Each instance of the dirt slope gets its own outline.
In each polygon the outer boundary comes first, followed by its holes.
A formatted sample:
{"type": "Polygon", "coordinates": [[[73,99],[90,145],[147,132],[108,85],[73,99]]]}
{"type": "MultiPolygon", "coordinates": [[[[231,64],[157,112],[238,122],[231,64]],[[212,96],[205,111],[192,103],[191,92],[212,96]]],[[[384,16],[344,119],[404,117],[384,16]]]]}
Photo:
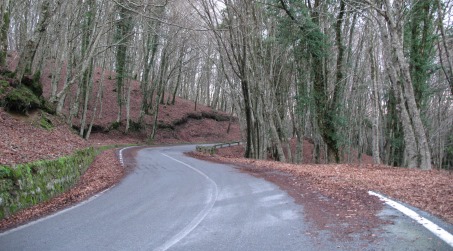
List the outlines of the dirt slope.
{"type": "MultiPolygon", "coordinates": [[[[172,96],[165,92],[164,97],[165,104],[160,104],[157,121],[160,129],[157,134],[154,142],[159,143],[196,142],[212,142],[240,140],[240,130],[236,118],[232,120],[230,131],[226,134],[229,123],[228,118],[228,114],[216,111],[209,107],[179,97],[175,97],[175,104],[171,104],[172,96]]],[[[98,104],[94,123],[100,131],[108,129],[117,119],[119,107],[117,100],[117,90],[115,73],[110,71],[99,69],[95,69],[94,82],[94,87],[90,94],[90,102],[88,106],[88,117],[87,121],[90,121],[94,111],[96,96],[102,85],[102,106],[98,104]]],[[[139,81],[126,81],[124,92],[130,94],[130,119],[134,122],[138,122],[140,115],[140,110],[143,96],[142,96],[139,81]]],[[[43,84],[44,88],[44,97],[49,98],[51,95],[52,67],[50,67],[43,72],[40,80],[43,84]]],[[[139,139],[147,138],[150,134],[154,116],[150,110],[150,114],[145,115],[144,119],[146,126],[144,134],[134,135],[139,139]]],[[[64,114],[68,114],[68,109],[75,99],[76,93],[76,85],[74,85],[71,90],[70,94],[65,101],[64,114]]],[[[123,104],[121,125],[118,130],[124,131],[126,122],[126,108],[123,104]]],[[[61,78],[58,89],[62,88],[66,72],[63,68],[61,78]]],[[[73,120],[73,125],[80,126],[81,118],[76,116],[73,120]]],[[[103,135],[93,135],[94,138],[100,138],[107,139],[103,135]]],[[[155,104],[155,96],[152,104],[155,104]]]]}

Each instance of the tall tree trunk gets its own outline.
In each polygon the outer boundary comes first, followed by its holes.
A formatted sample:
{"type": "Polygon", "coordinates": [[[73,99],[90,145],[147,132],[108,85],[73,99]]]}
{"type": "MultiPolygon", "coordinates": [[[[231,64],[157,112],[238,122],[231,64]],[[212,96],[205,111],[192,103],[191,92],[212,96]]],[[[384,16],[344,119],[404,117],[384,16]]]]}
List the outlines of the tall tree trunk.
{"type": "MultiPolygon", "coordinates": [[[[116,54],[116,85],[117,95],[118,113],[117,120],[118,124],[121,121],[122,115],[123,102],[124,98],[124,80],[128,77],[127,66],[128,40],[129,42],[130,33],[132,29],[132,18],[131,14],[128,9],[124,6],[119,6],[119,20],[117,21],[116,28],[117,29],[116,40],[118,44],[116,54]]],[[[123,4],[127,4],[127,3],[123,1],[123,4]]]]}
{"type": "Polygon", "coordinates": [[[83,104],[82,116],[80,124],[80,131],[79,133],[80,137],[84,137],[85,130],[86,126],[87,112],[88,114],[88,107],[91,94],[91,90],[93,85],[93,75],[92,77],[93,72],[93,68],[94,62],[92,62],[91,65],[86,74],[83,78],[81,85],[82,86],[83,104]]]}
{"type": "MultiPolygon", "coordinates": [[[[140,114],[139,121],[140,124],[144,124],[144,118],[145,114],[148,114],[149,109],[152,108],[152,104],[154,92],[154,88],[153,86],[157,83],[154,83],[154,69],[156,58],[156,54],[158,49],[159,43],[159,36],[161,28],[161,22],[152,20],[149,24],[148,35],[146,43],[144,62],[144,68],[142,86],[142,101],[140,114]]],[[[165,7],[158,7],[157,14],[158,18],[162,16],[165,10],[165,7]]]]}
{"type": "MultiPolygon", "coordinates": [[[[326,46],[327,46],[325,35],[320,28],[320,9],[322,5],[320,0],[315,0],[314,5],[311,11],[311,20],[311,27],[304,23],[300,23],[288,6],[284,0],[280,0],[281,6],[290,18],[295,21],[299,28],[304,34],[308,33],[313,41],[309,41],[308,49],[312,60],[311,71],[313,78],[313,92],[316,116],[315,117],[321,135],[327,146],[327,151],[328,161],[334,163],[338,163],[340,159],[338,137],[338,131],[335,126],[335,120],[337,104],[339,99],[339,89],[341,85],[337,82],[334,89],[333,98],[329,98],[328,91],[328,87],[327,74],[321,69],[325,69],[325,61],[327,54],[326,46]],[[333,111],[332,107],[336,108],[333,111]]],[[[343,12],[340,13],[337,25],[342,26],[343,12]]],[[[339,56],[338,67],[341,68],[343,57],[343,51],[339,56]]],[[[336,39],[338,44],[338,38],[341,45],[338,49],[342,49],[341,36],[336,39]]],[[[342,70],[337,72],[337,77],[342,78],[342,70]]],[[[342,2],[342,6],[344,10],[344,3],[342,2]]]]}
{"type": "MultiPolygon", "coordinates": [[[[83,103],[82,118],[80,124],[80,131],[79,133],[81,137],[85,137],[84,136],[86,125],[86,121],[87,117],[89,100],[91,95],[91,91],[93,83],[94,60],[91,60],[90,65],[84,74],[83,73],[82,81],[79,86],[82,86],[82,95],[83,103]]],[[[82,46],[82,55],[86,54],[89,48],[90,38],[94,29],[94,16],[96,11],[95,0],[90,0],[86,2],[86,7],[87,9],[83,25],[82,46]]]]}
{"type": "MultiPolygon", "coordinates": [[[[41,7],[41,13],[39,21],[35,30],[32,36],[26,43],[21,53],[18,64],[16,70],[16,75],[15,77],[18,82],[20,82],[25,74],[31,74],[31,67],[38,47],[40,42],[46,34],[46,30],[48,25],[49,25],[52,14],[50,8],[50,0],[44,0],[41,7]]],[[[57,3],[61,4],[60,2],[57,3]]]]}
{"type": "MultiPolygon", "coordinates": [[[[414,132],[416,136],[418,149],[418,153],[420,156],[420,163],[419,165],[421,169],[431,169],[431,155],[424,127],[421,118],[419,110],[416,103],[412,80],[411,79],[409,65],[404,55],[402,40],[402,31],[401,22],[396,22],[390,14],[387,18],[388,24],[388,28],[391,42],[391,46],[395,55],[395,62],[400,74],[401,86],[402,91],[407,104],[408,112],[410,116],[414,132]]],[[[400,4],[397,0],[394,4],[396,10],[401,10],[400,4]]]]}
{"type": "Polygon", "coordinates": [[[371,41],[371,46],[369,50],[370,58],[370,65],[371,79],[373,87],[373,93],[372,91],[373,101],[373,109],[372,134],[372,148],[373,160],[375,164],[381,164],[380,155],[380,131],[379,127],[380,123],[379,97],[379,92],[377,76],[377,64],[375,58],[373,49],[374,45],[371,41]]]}
{"type": "Polygon", "coordinates": [[[130,80],[127,80],[127,89],[126,106],[126,120],[125,133],[128,133],[130,126],[130,108],[131,98],[132,84],[130,80]]]}
{"type": "Polygon", "coordinates": [[[453,59],[450,54],[450,50],[448,45],[447,42],[447,35],[446,35],[443,21],[444,19],[444,15],[441,0],[436,0],[437,4],[438,20],[438,28],[440,32],[441,37],[441,41],[439,47],[439,48],[443,48],[443,53],[441,49],[439,49],[439,57],[442,63],[441,65],[443,69],[443,71],[450,86],[450,91],[452,96],[453,94],[453,59]],[[445,54],[445,59],[443,54],[444,52],[445,54]]]}
{"type": "Polygon", "coordinates": [[[152,131],[148,139],[150,142],[154,140],[157,133],[158,125],[159,104],[164,94],[164,80],[166,72],[168,65],[168,44],[164,46],[162,53],[161,59],[161,63],[159,68],[159,72],[157,88],[157,96],[154,104],[153,111],[153,122],[152,131]]]}
{"type": "Polygon", "coordinates": [[[380,27],[383,45],[385,49],[386,57],[386,66],[393,85],[393,87],[399,100],[399,107],[404,136],[405,146],[405,161],[409,167],[419,167],[423,169],[431,169],[431,155],[423,124],[421,120],[420,113],[416,104],[414,91],[410,73],[409,65],[404,55],[402,41],[402,30],[403,24],[401,20],[397,21],[397,17],[403,15],[395,13],[401,9],[400,2],[394,2],[395,7],[387,0],[386,1],[386,8],[390,10],[383,15],[387,25],[380,23],[380,27]]]}
{"type": "Polygon", "coordinates": [[[172,95],[171,105],[175,105],[176,99],[176,95],[179,88],[180,88],[182,75],[183,61],[183,60],[185,53],[185,46],[182,46],[180,50],[180,52],[178,64],[178,73],[176,82],[172,95]]]}
{"type": "Polygon", "coordinates": [[[2,0],[4,1],[0,1],[0,12],[1,16],[0,21],[0,67],[6,67],[7,60],[8,44],[8,34],[10,23],[10,21],[9,0],[2,0]]]}
{"type": "MultiPolygon", "coordinates": [[[[277,153],[277,160],[282,162],[286,162],[286,158],[284,152],[281,139],[280,139],[276,124],[275,117],[273,113],[269,107],[273,107],[268,103],[270,102],[268,97],[264,97],[264,96],[261,92],[261,99],[266,110],[265,112],[264,110],[264,115],[268,121],[266,122],[269,126],[271,135],[272,143],[272,147],[276,149],[277,153]]],[[[264,120],[260,122],[264,123],[264,120]]],[[[260,137],[255,137],[258,138],[260,137]]]]}
{"type": "MultiPolygon", "coordinates": [[[[88,140],[91,134],[94,123],[95,120],[97,115],[96,115],[98,107],[98,103],[101,108],[102,108],[102,95],[104,87],[105,77],[105,70],[102,70],[102,72],[100,78],[100,82],[96,96],[95,103],[93,109],[91,120],[87,131],[85,137],[86,140],[88,140]]],[[[102,67],[103,68],[105,68],[105,58],[102,67]]],[[[102,109],[100,109],[100,114],[102,111],[102,109]]]]}

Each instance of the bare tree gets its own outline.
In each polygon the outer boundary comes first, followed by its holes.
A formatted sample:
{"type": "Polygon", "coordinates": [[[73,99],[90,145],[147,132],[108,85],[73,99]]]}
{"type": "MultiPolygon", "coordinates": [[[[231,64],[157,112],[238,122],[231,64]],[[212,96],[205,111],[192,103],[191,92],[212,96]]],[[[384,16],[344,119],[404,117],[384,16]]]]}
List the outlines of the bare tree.
{"type": "Polygon", "coordinates": [[[46,30],[48,26],[52,16],[55,12],[57,8],[61,5],[61,1],[57,1],[56,6],[52,9],[50,0],[44,0],[41,5],[41,11],[39,21],[31,37],[27,41],[21,53],[18,65],[16,69],[16,79],[20,82],[24,74],[31,74],[31,66],[35,57],[36,51],[40,43],[46,34],[46,30]]]}

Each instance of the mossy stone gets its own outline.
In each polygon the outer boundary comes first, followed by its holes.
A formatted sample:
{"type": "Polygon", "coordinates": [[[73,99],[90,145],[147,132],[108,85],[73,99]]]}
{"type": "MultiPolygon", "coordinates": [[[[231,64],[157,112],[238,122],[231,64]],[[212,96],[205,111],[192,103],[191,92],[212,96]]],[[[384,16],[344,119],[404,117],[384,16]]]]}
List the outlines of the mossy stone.
{"type": "Polygon", "coordinates": [[[6,110],[16,112],[23,114],[27,114],[31,110],[40,108],[42,103],[40,98],[28,88],[21,84],[18,88],[16,88],[7,94],[4,100],[4,106],[6,110]]]}

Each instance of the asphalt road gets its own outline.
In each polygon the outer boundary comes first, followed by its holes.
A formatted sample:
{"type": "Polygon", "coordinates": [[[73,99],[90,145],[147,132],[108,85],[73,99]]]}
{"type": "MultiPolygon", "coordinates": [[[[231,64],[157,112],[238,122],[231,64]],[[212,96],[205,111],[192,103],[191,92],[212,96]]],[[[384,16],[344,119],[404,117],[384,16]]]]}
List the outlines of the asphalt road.
{"type": "Polygon", "coordinates": [[[137,168],[119,184],[110,190],[85,203],[17,229],[0,234],[0,250],[451,250],[451,247],[439,240],[424,228],[407,219],[390,208],[386,208],[382,213],[381,217],[393,219],[395,223],[376,230],[374,234],[380,237],[378,241],[371,242],[358,237],[345,241],[335,240],[328,231],[317,232],[303,216],[303,206],[294,203],[293,199],[275,185],[264,180],[240,172],[231,166],[206,162],[184,156],[182,152],[192,150],[195,146],[178,146],[142,149],[137,155],[137,168]]]}

